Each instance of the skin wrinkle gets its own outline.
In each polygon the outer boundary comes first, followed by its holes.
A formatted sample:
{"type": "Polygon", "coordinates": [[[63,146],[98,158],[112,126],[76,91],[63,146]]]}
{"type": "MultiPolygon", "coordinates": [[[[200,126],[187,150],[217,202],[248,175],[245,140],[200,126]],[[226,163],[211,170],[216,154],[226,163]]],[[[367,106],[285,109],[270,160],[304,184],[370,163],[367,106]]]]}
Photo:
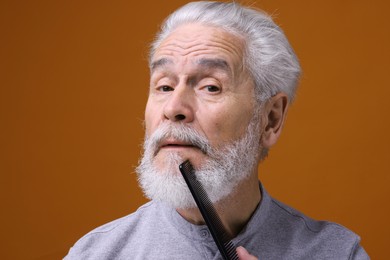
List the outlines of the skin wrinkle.
{"type": "MultiPolygon", "coordinates": [[[[218,51],[218,54],[225,53],[223,54],[229,57],[231,56],[242,60],[244,56],[243,49],[244,51],[244,46],[242,37],[238,37],[237,35],[233,35],[223,30],[224,34],[222,35],[217,35],[213,34],[214,37],[210,36],[204,42],[197,39],[203,35],[196,32],[191,41],[191,38],[186,38],[185,35],[181,35],[175,36],[173,42],[169,42],[172,38],[176,31],[182,27],[180,27],[173,32],[160,45],[157,49],[152,59],[159,53],[160,56],[168,55],[168,56],[172,55],[176,52],[182,56],[186,56],[190,54],[192,56],[196,56],[206,54],[212,54],[218,51]],[[198,45],[203,45],[202,49],[195,50],[200,46],[198,45]]],[[[239,62],[238,66],[234,72],[233,70],[234,76],[244,72],[243,62],[239,62]]],[[[208,26],[207,28],[211,28],[212,33],[222,30],[220,28],[216,28],[208,26]]],[[[234,79],[237,77],[233,77],[234,79]]]]}
{"type": "MultiPolygon", "coordinates": [[[[175,41],[171,43],[165,45],[164,47],[167,51],[171,50],[178,51],[181,55],[185,56],[192,52],[194,48],[195,49],[201,44],[205,46],[205,51],[211,51],[210,47],[211,48],[220,48],[224,50],[229,52],[234,51],[234,55],[239,56],[240,56],[241,51],[236,49],[238,47],[222,39],[213,39],[213,42],[204,43],[204,42],[196,40],[189,43],[189,41],[188,40],[186,44],[186,39],[175,39],[175,41]],[[177,49],[181,49],[181,53],[179,50],[177,49]]],[[[169,37],[161,44],[164,45],[165,41],[169,41],[171,37],[169,37]]],[[[242,44],[241,42],[240,45],[242,44]]]]}

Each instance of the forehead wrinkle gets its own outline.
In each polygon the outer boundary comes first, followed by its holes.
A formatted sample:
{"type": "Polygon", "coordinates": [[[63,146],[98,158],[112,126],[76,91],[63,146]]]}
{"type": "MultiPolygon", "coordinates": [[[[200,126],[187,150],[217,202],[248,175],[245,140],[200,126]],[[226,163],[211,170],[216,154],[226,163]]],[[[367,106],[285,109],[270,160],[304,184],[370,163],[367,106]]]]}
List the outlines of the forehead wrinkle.
{"type": "MultiPolygon", "coordinates": [[[[217,49],[221,49],[228,53],[232,54],[239,57],[243,54],[241,49],[242,47],[242,39],[230,33],[222,31],[223,35],[214,34],[205,40],[199,40],[196,35],[191,35],[192,38],[189,38],[182,34],[178,34],[172,33],[173,35],[169,36],[158,48],[158,52],[169,53],[177,52],[181,55],[185,56],[193,52],[202,51],[206,51],[208,47],[217,49]],[[234,43],[238,43],[238,45],[234,43]]],[[[199,37],[202,37],[202,33],[199,33],[199,37]]]]}
{"type": "Polygon", "coordinates": [[[185,43],[178,41],[177,39],[173,42],[163,44],[159,47],[158,52],[160,54],[172,54],[176,53],[182,56],[186,56],[201,49],[201,50],[204,48],[199,48],[203,43],[200,41],[190,42],[192,43],[186,42],[185,43]]]}
{"type": "MultiPolygon", "coordinates": [[[[218,29],[212,32],[204,39],[204,31],[197,31],[189,36],[187,31],[174,32],[164,40],[156,50],[155,57],[169,57],[173,65],[176,63],[176,58],[181,57],[186,59],[180,62],[183,66],[186,60],[197,57],[198,55],[199,61],[205,54],[204,58],[211,59],[221,59],[226,61],[227,65],[229,65],[229,75],[234,78],[242,73],[244,65],[243,62],[243,42],[240,36],[218,29]]],[[[222,63],[218,64],[204,64],[204,68],[208,67],[211,69],[216,68],[222,71],[228,71],[224,67],[222,63]]],[[[202,65],[200,64],[192,63],[195,65],[202,65]]],[[[165,66],[167,63],[163,62],[165,66]]]]}

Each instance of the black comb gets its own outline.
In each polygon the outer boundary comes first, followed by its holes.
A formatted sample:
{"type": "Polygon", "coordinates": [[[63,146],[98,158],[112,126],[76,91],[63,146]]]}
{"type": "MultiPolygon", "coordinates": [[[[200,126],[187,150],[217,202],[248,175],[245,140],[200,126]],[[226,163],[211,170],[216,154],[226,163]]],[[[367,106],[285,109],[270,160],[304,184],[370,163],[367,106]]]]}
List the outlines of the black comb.
{"type": "Polygon", "coordinates": [[[202,215],[222,256],[226,260],[238,260],[235,246],[231,240],[231,236],[226,230],[221,221],[215,209],[202,185],[196,178],[193,167],[189,161],[187,160],[178,166],[181,172],[202,215]]]}

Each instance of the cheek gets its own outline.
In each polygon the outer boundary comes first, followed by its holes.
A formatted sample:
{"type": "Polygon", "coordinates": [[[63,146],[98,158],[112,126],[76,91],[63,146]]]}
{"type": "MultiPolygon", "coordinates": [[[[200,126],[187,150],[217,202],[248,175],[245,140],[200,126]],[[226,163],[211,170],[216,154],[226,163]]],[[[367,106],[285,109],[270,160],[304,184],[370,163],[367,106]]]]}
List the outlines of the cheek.
{"type": "Polygon", "coordinates": [[[234,123],[230,117],[229,114],[221,111],[217,112],[207,111],[207,115],[204,117],[204,120],[200,119],[199,120],[203,130],[210,141],[214,144],[219,145],[232,140],[236,139],[235,137],[236,127],[234,123]]]}
{"type": "Polygon", "coordinates": [[[213,135],[214,140],[220,140],[223,142],[227,142],[239,139],[241,137],[244,135],[249,124],[253,111],[250,109],[243,109],[244,112],[240,112],[233,110],[229,110],[229,113],[225,112],[226,110],[222,113],[218,113],[218,117],[214,117],[214,121],[210,121],[209,126],[213,127],[209,130],[213,135]]]}
{"type": "Polygon", "coordinates": [[[145,116],[144,114],[145,119],[144,123],[145,129],[145,133],[148,135],[150,135],[155,127],[157,119],[158,119],[157,110],[155,106],[154,107],[150,101],[148,101],[145,110],[145,116]]]}

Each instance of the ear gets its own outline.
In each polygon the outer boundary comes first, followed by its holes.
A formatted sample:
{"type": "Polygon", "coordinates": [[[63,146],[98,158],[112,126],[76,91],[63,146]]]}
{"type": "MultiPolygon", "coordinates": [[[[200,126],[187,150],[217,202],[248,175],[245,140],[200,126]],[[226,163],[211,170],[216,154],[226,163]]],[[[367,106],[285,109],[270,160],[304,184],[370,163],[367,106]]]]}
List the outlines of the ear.
{"type": "Polygon", "coordinates": [[[263,134],[261,139],[261,143],[263,147],[268,149],[276,143],[281,133],[283,126],[287,113],[289,103],[288,98],[286,94],[281,92],[274,96],[269,99],[265,104],[263,111],[264,111],[263,118],[263,134]]]}

